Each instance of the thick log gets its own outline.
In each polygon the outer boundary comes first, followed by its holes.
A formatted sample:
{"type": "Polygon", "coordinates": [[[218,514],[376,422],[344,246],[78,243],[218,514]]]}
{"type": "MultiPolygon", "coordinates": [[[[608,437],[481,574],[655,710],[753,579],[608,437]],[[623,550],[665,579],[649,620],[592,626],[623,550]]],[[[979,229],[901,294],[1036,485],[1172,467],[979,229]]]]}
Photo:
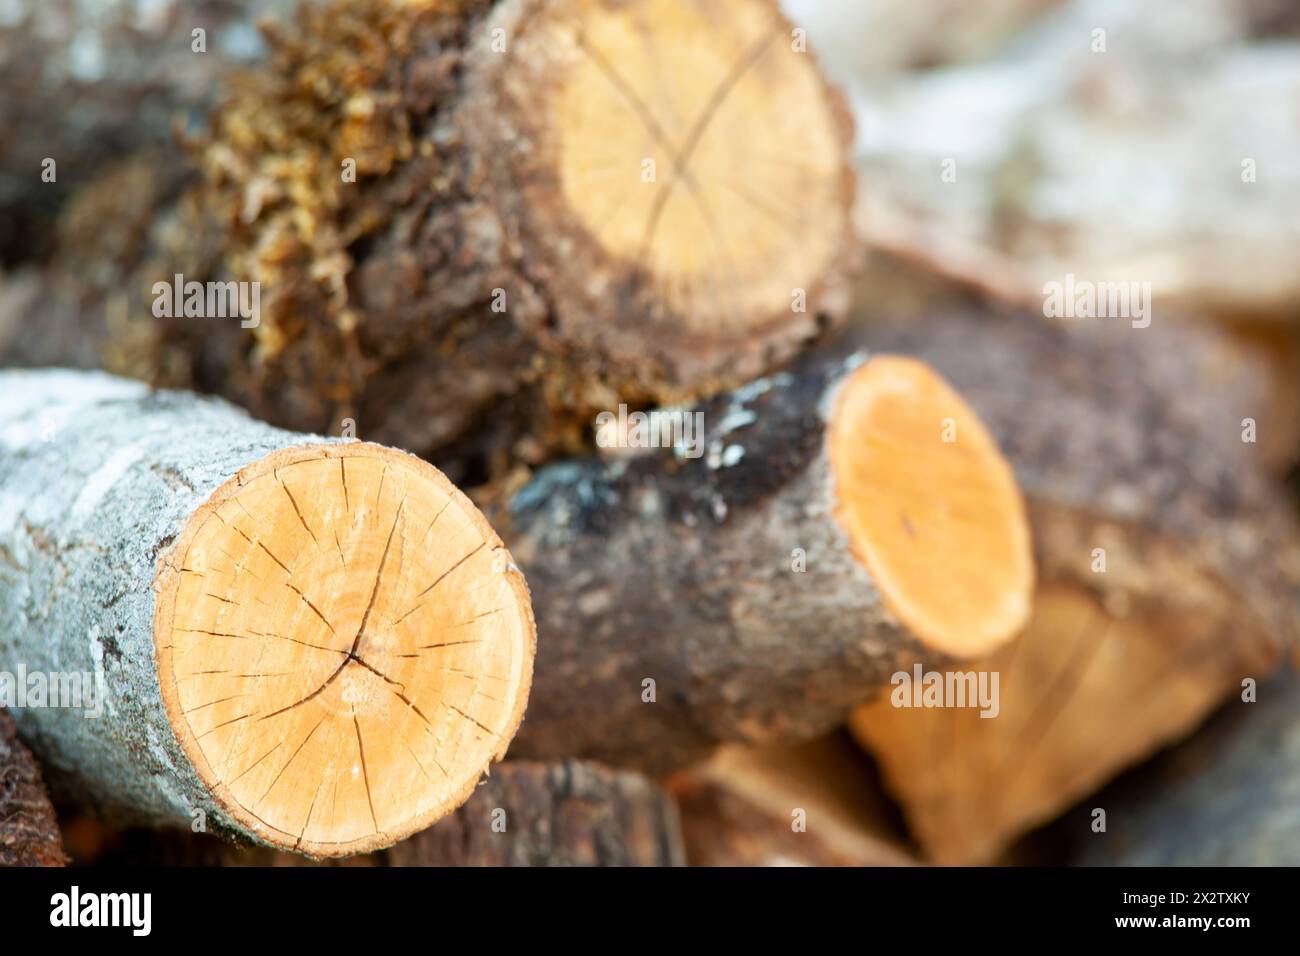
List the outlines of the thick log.
{"type": "Polygon", "coordinates": [[[975,710],[900,708],[887,695],[855,715],[852,726],[877,757],[930,858],[951,863],[988,862],[1015,836],[1051,817],[1122,770],[1191,730],[1245,678],[1263,678],[1297,639],[1296,604],[1300,579],[1297,532],[1286,498],[1272,481],[1243,421],[1263,416],[1268,395],[1228,341],[1210,329],[1172,320],[1140,330],[1115,322],[1068,327],[1033,316],[966,309],[868,326],[851,339],[925,357],[962,389],[1007,453],[1026,496],[1039,572],[1034,617],[1024,635],[972,668],[1000,674],[1001,700],[996,718],[981,718],[975,710]]]}
{"type": "Polygon", "coordinates": [[[1084,865],[1131,866],[1294,866],[1300,863],[1300,821],[1297,817],[1296,793],[1300,780],[1300,683],[1293,673],[1254,688],[1254,701],[1244,701],[1245,691],[1233,698],[1194,736],[1132,772],[1065,820],[1076,849],[1071,862],[1084,865]],[[1094,830],[1096,808],[1105,810],[1105,832],[1094,830]]]}
{"type": "MultiPolygon", "coordinates": [[[[386,850],[343,860],[322,861],[321,865],[426,866],[680,866],[685,860],[675,805],[659,786],[637,775],[577,761],[544,764],[508,760],[494,768],[461,808],[434,826],[386,850]]],[[[208,836],[157,831],[131,831],[121,836],[96,862],[114,864],[245,866],[316,866],[302,856],[262,847],[238,845],[208,836]]]]}
{"type": "Polygon", "coordinates": [[[12,416],[0,435],[0,579],[0,667],[31,676],[15,688],[29,698],[14,714],[59,794],[110,815],[157,825],[208,826],[305,854],[333,856],[384,847],[446,815],[467,797],[488,765],[504,754],[527,701],[534,632],[526,587],[499,540],[472,504],[434,468],[404,453],[365,443],[331,443],[258,424],[224,403],[180,393],[151,393],[144,385],[94,373],[52,371],[0,373],[0,397],[12,416]],[[41,676],[50,689],[38,702],[26,686],[41,676]]]}
{"type": "MultiPolygon", "coordinates": [[[[363,436],[425,453],[459,441],[537,461],[549,450],[580,445],[595,410],[627,402],[684,401],[742,382],[786,358],[844,313],[855,246],[849,221],[853,190],[847,114],[773,0],[719,0],[687,5],[661,0],[612,5],[596,0],[459,0],[400,4],[385,0],[332,0],[303,9],[292,28],[274,33],[268,63],[236,84],[191,167],[198,180],[179,201],[136,214],[147,240],[129,265],[104,250],[94,228],[65,228],[55,272],[40,300],[90,337],[108,369],[167,385],[193,385],[231,397],[274,424],[326,433],[352,417],[363,436]],[[154,283],[186,279],[260,282],[260,321],[252,330],[191,317],[154,318],[154,283]]],[[[61,345],[28,341],[17,355],[46,355],[61,345]]],[[[31,338],[47,337],[21,317],[12,323],[31,338]]],[[[111,196],[82,202],[110,207],[121,190],[108,183],[111,196]]]]}
{"type": "Polygon", "coordinates": [[[1013,636],[1026,620],[1032,578],[1029,534],[1018,491],[999,450],[959,396],[922,363],[895,357],[854,354],[811,359],[678,415],[676,446],[656,447],[651,424],[608,422],[602,438],[626,447],[601,457],[549,466],[514,496],[498,522],[530,582],[542,633],[533,703],[515,753],[539,759],[575,755],[662,772],[689,765],[720,743],[807,739],[839,725],[848,709],[887,684],[891,673],[918,660],[966,660],[981,657],[1013,636]]]}
{"type": "Polygon", "coordinates": [[[31,754],[19,740],[13,718],[0,707],[0,867],[21,866],[63,866],[65,859],[58,823],[44,787],[39,768],[31,754]]]}

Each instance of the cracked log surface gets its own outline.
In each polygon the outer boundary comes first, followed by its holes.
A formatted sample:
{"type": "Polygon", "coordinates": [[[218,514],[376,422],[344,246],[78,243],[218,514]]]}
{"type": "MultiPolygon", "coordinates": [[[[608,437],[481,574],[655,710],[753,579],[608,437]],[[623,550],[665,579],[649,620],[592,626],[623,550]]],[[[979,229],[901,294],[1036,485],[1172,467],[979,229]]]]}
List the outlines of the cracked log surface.
{"type": "Polygon", "coordinates": [[[854,348],[866,343],[923,357],[951,379],[987,423],[1017,472],[1034,530],[1038,580],[1034,615],[1025,633],[975,667],[1001,674],[1001,710],[995,719],[980,718],[974,710],[894,708],[885,697],[855,715],[852,725],[879,760],[929,858],[948,863],[987,863],[1014,837],[1047,820],[1125,768],[1189,732],[1247,677],[1263,678],[1296,643],[1300,570],[1297,533],[1291,505],[1269,474],[1260,444],[1243,442],[1243,418],[1266,419],[1268,395],[1254,367],[1213,329],[1174,319],[1140,330],[1109,320],[1070,327],[1020,313],[1001,315],[972,306],[868,324],[848,335],[854,348]]]}
{"type": "Polygon", "coordinates": [[[674,448],[634,448],[617,455],[549,466],[513,497],[499,523],[529,581],[542,635],[532,705],[515,753],[534,758],[575,755],[664,772],[697,761],[721,742],[807,738],[834,727],[852,705],[869,698],[901,665],[982,655],[1012,637],[1027,615],[1033,572],[1023,505],[1003,457],[960,397],[923,364],[905,358],[852,355],[806,362],[699,406],[698,458],[687,455],[688,435],[674,448]],[[957,440],[944,440],[948,421],[957,440]]]}
{"type": "Polygon", "coordinates": [[[311,855],[342,855],[388,845],[446,815],[468,796],[486,767],[504,754],[527,700],[534,634],[526,587],[486,520],[436,469],[404,453],[365,443],[331,443],[258,424],[224,403],[181,393],[153,393],[143,385],[90,372],[3,372],[0,397],[12,416],[0,433],[0,619],[0,667],[86,675],[101,705],[25,707],[15,715],[59,793],[113,816],[187,827],[196,822],[311,855]]]}
{"type": "Polygon", "coordinates": [[[457,443],[533,461],[582,442],[593,409],[710,395],[771,368],[844,314],[856,246],[849,220],[853,189],[847,111],[822,79],[811,53],[798,51],[774,0],[641,0],[619,5],[600,0],[439,0],[402,4],[381,0],[333,0],[303,8],[291,28],[274,33],[267,64],[236,83],[185,171],[167,158],[137,161],[140,199],[127,196],[119,169],[82,195],[66,217],[52,275],[43,280],[41,324],[10,317],[9,354],[24,364],[62,364],[68,328],[90,342],[90,363],[162,385],[194,386],[230,397],[273,424],[325,433],[352,417],[365,437],[425,453],[457,443]],[[184,278],[261,282],[261,323],[249,332],[222,323],[152,317],[153,283],[184,278]],[[96,223],[120,221],[133,240],[130,253],[104,248],[96,223]],[[155,187],[186,175],[175,194],[155,187]]]}
{"type": "MultiPolygon", "coordinates": [[[[544,763],[509,760],[495,767],[461,808],[432,827],[383,851],[328,864],[388,866],[680,866],[685,862],[677,811],[672,800],[658,785],[638,775],[579,761],[544,763]]],[[[99,857],[98,862],[116,864],[249,866],[312,866],[304,857],[263,847],[242,847],[209,836],[157,831],[130,831],[99,857]]]]}
{"type": "Polygon", "coordinates": [[[21,866],[63,866],[65,859],[58,823],[46,793],[39,769],[32,755],[18,739],[16,725],[7,711],[0,709],[0,867],[21,866]]]}

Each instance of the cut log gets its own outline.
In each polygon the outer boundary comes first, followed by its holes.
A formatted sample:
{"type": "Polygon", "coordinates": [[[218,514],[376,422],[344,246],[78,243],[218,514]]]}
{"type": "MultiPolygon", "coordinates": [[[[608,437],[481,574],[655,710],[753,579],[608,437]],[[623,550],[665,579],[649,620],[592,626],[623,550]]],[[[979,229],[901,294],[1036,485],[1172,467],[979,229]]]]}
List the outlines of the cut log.
{"type": "Polygon", "coordinates": [[[688,859],[692,866],[901,866],[915,862],[896,816],[887,805],[865,758],[842,731],[798,745],[779,745],[756,748],[726,746],[700,767],[674,775],[668,783],[679,807],[688,859]]]}
{"type": "Polygon", "coordinates": [[[1045,821],[1128,766],[1189,731],[1247,677],[1262,679],[1296,640],[1300,568],[1296,529],[1286,499],[1270,479],[1254,444],[1244,440],[1243,420],[1260,415],[1259,397],[1225,339],[1192,323],[1062,327],[1031,315],[994,315],[966,309],[870,326],[850,338],[928,359],[959,387],[1005,450],[1025,493],[1035,538],[1039,585],[1033,620],[1024,635],[974,667],[1001,675],[997,718],[981,718],[976,710],[894,707],[888,694],[854,716],[852,727],[881,762],[887,782],[904,806],[915,834],[931,858],[946,863],[988,863],[1012,838],[1045,821]]]}
{"type": "Polygon", "coordinates": [[[67,230],[45,307],[94,327],[107,368],[164,385],[193,385],[231,397],[274,424],[323,432],[352,417],[365,437],[426,453],[457,440],[515,450],[529,460],[585,439],[593,411],[628,402],[682,401],[739,384],[787,357],[845,311],[855,247],[849,220],[853,190],[847,114],[773,0],[721,0],[685,5],[669,0],[514,0],[397,4],[386,0],[332,0],[303,9],[293,29],[274,33],[269,63],[237,85],[193,162],[200,182],[171,208],[147,213],[149,242],[128,268],[104,251],[94,229],[67,230]],[[260,282],[260,318],[252,330],[192,317],[154,318],[154,283],[186,280],[260,282]],[[104,302],[113,302],[120,333],[104,337],[104,302]]]}
{"type": "Polygon", "coordinates": [[[113,815],[158,824],[210,826],[309,855],[335,856],[386,846],[446,815],[467,797],[488,765],[503,755],[523,712],[529,686],[534,630],[526,587],[496,535],[471,503],[434,468],[407,454],[365,443],[329,443],[263,426],[223,403],[178,393],[151,393],[143,385],[90,372],[0,373],[0,396],[13,417],[0,433],[0,579],[0,663],[6,671],[80,679],[81,701],[54,697],[14,712],[58,793],[113,815]]]}
{"type": "Polygon", "coordinates": [[[1300,683],[1293,673],[1256,688],[1257,699],[1251,703],[1235,696],[1198,734],[1125,777],[1090,801],[1090,805],[1064,819],[1077,850],[1071,863],[1087,865],[1158,866],[1294,866],[1300,864],[1300,820],[1297,816],[1297,789],[1300,784],[1300,683]],[[1093,831],[1094,808],[1105,809],[1105,832],[1093,831]]]}
{"type": "Polygon", "coordinates": [[[31,754],[18,739],[13,718],[0,707],[0,867],[25,866],[63,866],[65,861],[58,823],[49,801],[39,769],[31,754]]]}
{"type": "MultiPolygon", "coordinates": [[[[403,866],[679,866],[685,861],[674,802],[656,784],[629,772],[612,771],[597,764],[568,761],[554,764],[508,761],[496,767],[462,807],[438,824],[384,851],[346,859],[346,865],[403,866]]],[[[110,864],[242,866],[307,866],[313,863],[298,855],[263,847],[240,846],[205,835],[139,830],[126,833],[95,862],[110,864]]]]}
{"type": "MultiPolygon", "coordinates": [[[[1026,620],[1033,574],[1023,503],[1004,458],[963,400],[924,364],[906,358],[853,356],[806,362],[678,415],[677,445],[549,466],[515,496],[500,524],[529,580],[543,634],[532,709],[515,753],[540,758],[576,755],[663,772],[696,762],[719,743],[806,739],[840,724],[848,708],[887,684],[891,673],[916,661],[979,659],[1014,635],[1026,620]]],[[[618,421],[610,421],[610,439],[654,443],[652,423],[619,437],[618,421]]]]}

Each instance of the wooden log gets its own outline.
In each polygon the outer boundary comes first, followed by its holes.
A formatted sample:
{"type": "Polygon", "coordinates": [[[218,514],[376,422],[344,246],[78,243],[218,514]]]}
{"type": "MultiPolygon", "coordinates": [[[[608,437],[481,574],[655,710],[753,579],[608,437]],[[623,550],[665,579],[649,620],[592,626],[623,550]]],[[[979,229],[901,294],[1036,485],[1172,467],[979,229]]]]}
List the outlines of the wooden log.
{"type": "Polygon", "coordinates": [[[274,34],[267,65],[236,85],[193,164],[199,182],[174,205],[146,213],[147,242],[129,266],[106,254],[93,228],[65,230],[55,275],[41,301],[88,331],[108,369],[166,385],[193,385],[231,397],[273,424],[324,432],[354,418],[362,435],[425,453],[460,440],[539,460],[548,448],[580,445],[594,410],[629,402],[682,401],[737,384],[774,366],[844,313],[856,247],[849,221],[853,190],[847,113],[772,0],[711,0],[703,5],[647,0],[614,6],[595,0],[456,0],[402,5],[386,0],[330,0],[303,9],[293,27],[274,34]],[[255,328],[153,314],[154,283],[187,280],[260,282],[260,319],[255,328]],[[118,321],[110,336],[103,311],[111,299],[118,321]]]}
{"type": "Polygon", "coordinates": [[[226,829],[275,847],[324,857],[384,847],[446,815],[467,797],[488,765],[502,756],[520,720],[528,692],[534,632],[526,587],[496,535],[471,503],[434,468],[407,454],[365,443],[331,443],[258,424],[224,403],[180,393],[151,393],[144,385],[94,373],[52,371],[0,373],[0,396],[12,415],[0,435],[0,577],[0,663],[6,671],[82,678],[83,699],[75,705],[53,693],[14,712],[58,792],[107,814],[151,823],[226,829]]]}
{"type": "Polygon", "coordinates": [[[1254,389],[1224,337],[1190,323],[1064,327],[1030,315],[995,315],[968,308],[892,324],[877,322],[852,339],[925,357],[960,387],[1007,453],[1026,496],[1039,571],[1034,617],[1023,635],[971,669],[1000,674],[1000,708],[991,720],[973,710],[896,708],[888,695],[855,714],[852,726],[879,761],[929,857],[945,863],[987,863],[1014,837],[1047,820],[1128,766],[1190,731],[1246,677],[1263,678],[1296,640],[1300,566],[1293,513],[1244,430],[1244,419],[1259,417],[1266,392],[1254,389]]]}
{"type": "Polygon", "coordinates": [[[1234,696],[1197,734],[1121,779],[1064,820],[1075,848],[1071,863],[1086,865],[1129,866],[1294,866],[1300,863],[1300,824],[1296,811],[1297,780],[1300,775],[1300,681],[1291,673],[1258,687],[1253,703],[1234,696]],[[1105,832],[1096,832],[1093,827],[1097,807],[1105,811],[1105,832]]]}
{"type": "MultiPolygon", "coordinates": [[[[572,761],[547,764],[508,760],[493,769],[461,808],[434,826],[385,850],[344,860],[320,861],[325,865],[412,866],[679,866],[685,861],[675,804],[659,786],[631,772],[610,770],[597,764],[572,761]]],[[[95,862],[113,864],[244,866],[314,866],[302,856],[264,847],[238,845],[208,836],[158,831],[132,831],[123,835],[95,862]]]]}
{"type": "MultiPolygon", "coordinates": [[[[788,370],[688,410],[679,410],[676,446],[614,450],[614,456],[550,465],[514,496],[498,522],[528,578],[545,640],[539,650],[533,704],[515,753],[541,759],[574,755],[663,772],[698,761],[719,743],[807,739],[837,726],[849,708],[887,684],[891,673],[918,660],[967,660],[983,656],[1012,637],[1026,620],[1032,582],[1029,534],[1018,490],[1001,453],[959,395],[923,364],[903,357],[852,355],[799,361],[788,370]]],[[[619,422],[611,420],[608,433],[624,444],[656,444],[650,423],[618,438],[619,422]]]]}
{"type": "Polygon", "coordinates": [[[753,748],[733,745],[722,748],[706,764],[673,776],[668,783],[679,807],[688,860],[692,866],[901,866],[916,862],[896,817],[887,804],[865,758],[842,731],[806,743],[753,748]]]}
{"type": "Polygon", "coordinates": [[[65,859],[58,824],[44,787],[39,768],[31,754],[18,738],[15,724],[9,713],[0,707],[0,867],[23,866],[63,866],[65,859]]]}

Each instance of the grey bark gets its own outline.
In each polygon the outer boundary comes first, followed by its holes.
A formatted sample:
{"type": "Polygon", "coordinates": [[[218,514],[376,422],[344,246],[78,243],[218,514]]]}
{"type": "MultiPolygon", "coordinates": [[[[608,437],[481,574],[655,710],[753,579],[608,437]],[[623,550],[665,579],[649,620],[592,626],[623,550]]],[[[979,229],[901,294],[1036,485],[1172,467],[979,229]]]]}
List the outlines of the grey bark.
{"type": "Polygon", "coordinates": [[[680,448],[642,450],[618,461],[595,458],[549,466],[513,498],[503,524],[512,553],[528,579],[540,632],[530,712],[512,749],[517,755],[541,758],[574,755],[664,772],[703,758],[718,742],[810,737],[836,725],[851,706],[870,697],[902,663],[935,659],[883,608],[877,588],[831,514],[835,503],[824,437],[831,402],[839,385],[864,356],[852,355],[804,363],[701,405],[703,456],[687,458],[680,448]],[[804,549],[807,571],[795,571],[795,549],[804,549]]]}
{"type": "Polygon", "coordinates": [[[154,579],[159,560],[191,515],[217,487],[245,465],[278,449],[318,440],[258,424],[226,403],[179,393],[153,392],[144,385],[100,374],[53,370],[0,373],[0,405],[7,413],[0,431],[0,672],[89,674],[102,714],[83,695],[82,706],[25,706],[12,709],[19,728],[43,761],[52,790],[113,817],[189,827],[197,810],[206,814],[206,825],[242,831],[214,803],[178,744],[165,712],[153,659],[154,579]]]}

